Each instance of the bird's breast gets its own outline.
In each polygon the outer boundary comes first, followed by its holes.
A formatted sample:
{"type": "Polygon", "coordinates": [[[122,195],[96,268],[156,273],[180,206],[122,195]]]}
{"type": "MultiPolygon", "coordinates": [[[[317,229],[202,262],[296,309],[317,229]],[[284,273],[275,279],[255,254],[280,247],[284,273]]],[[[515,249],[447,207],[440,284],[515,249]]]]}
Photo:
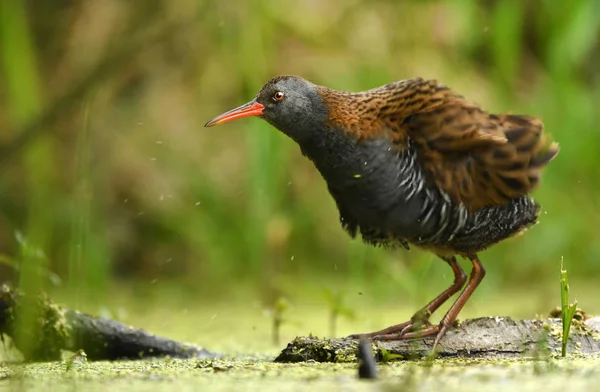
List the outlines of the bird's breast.
{"type": "Polygon", "coordinates": [[[364,240],[370,243],[390,245],[412,243],[422,247],[433,249],[438,254],[469,253],[479,251],[535,223],[538,209],[537,205],[527,197],[516,198],[505,205],[487,207],[470,214],[464,205],[453,202],[449,196],[432,181],[420,163],[418,152],[410,141],[407,148],[397,148],[391,141],[384,138],[359,141],[348,138],[339,133],[330,132],[313,144],[301,145],[304,154],[311,159],[327,183],[330,192],[337,204],[343,226],[353,235],[359,230],[364,240]]]}
{"type": "Polygon", "coordinates": [[[319,147],[309,151],[303,149],[306,155],[313,161],[327,183],[331,194],[336,201],[343,220],[356,222],[362,231],[375,231],[389,235],[401,240],[415,240],[435,230],[433,219],[428,220],[432,215],[428,209],[434,207],[430,200],[433,193],[427,191],[427,177],[419,165],[415,152],[409,149],[399,149],[389,140],[385,138],[361,141],[344,138],[336,140],[329,144],[323,142],[319,147]]]}

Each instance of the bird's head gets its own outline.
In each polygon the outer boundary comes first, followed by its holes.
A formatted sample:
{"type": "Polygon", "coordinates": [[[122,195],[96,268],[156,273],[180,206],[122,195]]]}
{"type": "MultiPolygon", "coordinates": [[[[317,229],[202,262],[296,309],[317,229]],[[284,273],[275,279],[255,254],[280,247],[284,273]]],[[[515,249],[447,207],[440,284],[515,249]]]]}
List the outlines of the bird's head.
{"type": "Polygon", "coordinates": [[[243,105],[219,115],[205,124],[206,127],[222,124],[236,119],[253,116],[261,117],[299,143],[324,125],[327,118],[327,110],[315,85],[299,77],[286,75],[273,78],[262,87],[254,99],[243,105]]]}

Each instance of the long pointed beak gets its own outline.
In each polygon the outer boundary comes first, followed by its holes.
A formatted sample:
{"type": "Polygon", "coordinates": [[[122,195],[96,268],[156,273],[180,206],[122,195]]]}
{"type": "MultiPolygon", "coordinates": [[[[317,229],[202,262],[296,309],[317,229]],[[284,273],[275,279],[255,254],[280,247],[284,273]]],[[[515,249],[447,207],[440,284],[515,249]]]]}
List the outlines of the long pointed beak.
{"type": "Polygon", "coordinates": [[[255,101],[257,100],[253,100],[245,104],[236,108],[226,112],[214,118],[205,124],[205,127],[210,127],[216,125],[222,124],[236,119],[253,116],[259,116],[263,114],[264,107],[265,106],[255,101]]]}

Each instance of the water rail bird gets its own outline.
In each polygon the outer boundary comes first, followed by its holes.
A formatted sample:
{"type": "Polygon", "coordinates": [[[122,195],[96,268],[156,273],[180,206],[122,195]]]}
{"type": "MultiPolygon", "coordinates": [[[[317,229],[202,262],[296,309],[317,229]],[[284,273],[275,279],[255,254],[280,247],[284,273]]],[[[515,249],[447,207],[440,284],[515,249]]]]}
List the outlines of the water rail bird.
{"type": "Polygon", "coordinates": [[[433,252],[453,269],[454,281],[450,286],[406,321],[375,332],[349,336],[381,340],[409,339],[435,335],[434,349],[486,274],[477,254],[492,245],[522,232],[537,222],[540,207],[528,194],[539,184],[542,170],[559,152],[559,147],[544,133],[542,121],[533,116],[489,113],[438,81],[419,78],[403,80],[362,92],[343,92],[314,84],[300,77],[287,75],[274,77],[262,87],[254,99],[209,121],[205,126],[210,127],[244,117],[256,116],[262,118],[295,141],[321,174],[338,208],[341,225],[353,237],[360,233],[364,242],[378,246],[407,248],[411,245],[433,252]],[[463,290],[437,326],[429,322],[431,314],[461,289],[463,290]],[[460,256],[472,261],[472,270],[469,280],[455,257],[460,256]]]}

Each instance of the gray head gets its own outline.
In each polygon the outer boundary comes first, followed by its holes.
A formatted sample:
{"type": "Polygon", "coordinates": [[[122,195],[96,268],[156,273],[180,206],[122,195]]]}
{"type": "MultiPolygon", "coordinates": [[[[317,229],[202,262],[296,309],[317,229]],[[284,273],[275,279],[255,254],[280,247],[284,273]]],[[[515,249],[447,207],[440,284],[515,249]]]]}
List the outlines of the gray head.
{"type": "Polygon", "coordinates": [[[324,127],[327,116],[327,110],[315,85],[297,76],[286,75],[274,77],[263,86],[253,100],[241,106],[231,110],[216,117],[207,123],[206,127],[217,125],[240,118],[252,116],[258,116],[263,118],[278,129],[298,142],[300,142],[311,135],[314,131],[324,127]]]}

